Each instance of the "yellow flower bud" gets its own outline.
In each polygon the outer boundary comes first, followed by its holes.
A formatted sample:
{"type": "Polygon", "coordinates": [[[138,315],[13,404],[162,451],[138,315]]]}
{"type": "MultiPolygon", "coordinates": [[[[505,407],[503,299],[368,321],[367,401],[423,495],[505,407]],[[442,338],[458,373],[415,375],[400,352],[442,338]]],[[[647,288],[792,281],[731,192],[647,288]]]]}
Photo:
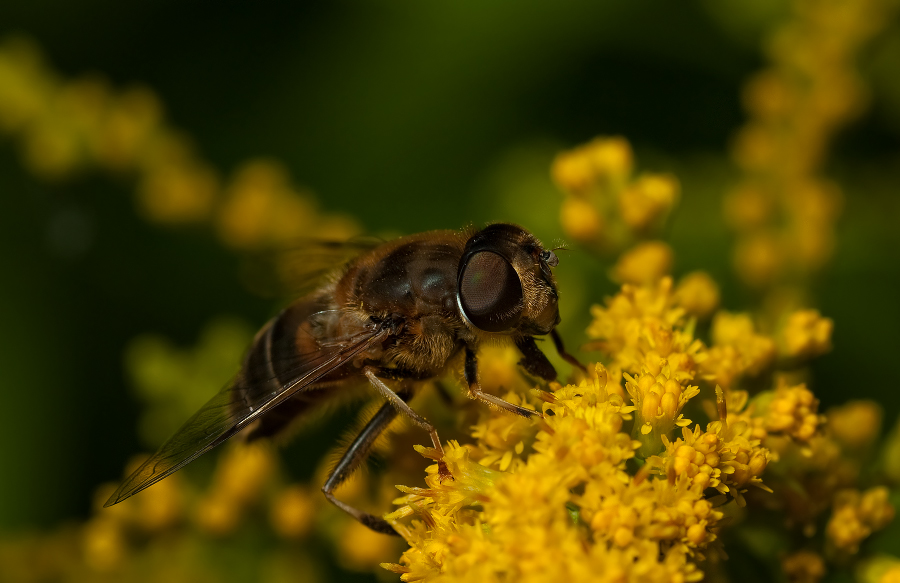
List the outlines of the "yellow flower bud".
{"type": "Polygon", "coordinates": [[[604,232],[604,221],[596,209],[589,201],[569,195],[563,202],[560,211],[560,222],[567,235],[580,242],[590,242],[598,240],[604,232]]]}
{"type": "Polygon", "coordinates": [[[720,295],[718,286],[706,272],[696,271],[688,274],[679,281],[674,293],[676,302],[689,314],[701,318],[705,318],[712,314],[719,305],[720,295]]]}
{"type": "Polygon", "coordinates": [[[85,561],[89,567],[96,571],[109,571],[115,569],[125,558],[127,547],[120,525],[114,520],[101,517],[96,517],[85,524],[82,542],[85,561]]]}
{"type": "Polygon", "coordinates": [[[629,142],[623,137],[616,136],[607,138],[601,137],[595,139],[585,147],[585,152],[589,156],[598,176],[605,178],[610,182],[615,183],[624,181],[631,174],[633,163],[633,154],[629,142]]]}
{"type": "Polygon", "coordinates": [[[316,509],[318,505],[306,490],[299,486],[291,486],[282,491],[273,501],[270,513],[270,519],[274,530],[280,535],[287,538],[293,538],[302,536],[308,532],[312,524],[316,509]]]}
{"type": "Polygon", "coordinates": [[[782,569],[789,581],[800,583],[816,583],[825,575],[826,571],[824,560],[819,554],[809,551],[798,551],[782,559],[782,569]]]}
{"type": "Polygon", "coordinates": [[[650,241],[639,244],[622,254],[612,271],[612,278],[622,283],[643,284],[649,284],[658,281],[671,272],[673,257],[672,249],[666,243],[659,241],[650,241]]]}
{"type": "Polygon", "coordinates": [[[692,543],[696,545],[702,544],[706,539],[707,532],[706,525],[702,523],[698,523],[689,527],[687,531],[687,539],[692,543]]]}
{"type": "Polygon", "coordinates": [[[833,328],[833,323],[831,319],[821,317],[817,310],[800,310],[790,315],[781,335],[782,350],[787,356],[796,358],[800,357],[810,358],[824,353],[831,349],[831,336],[833,328]]]}
{"type": "Polygon", "coordinates": [[[625,223],[634,231],[643,231],[658,224],[663,217],[668,214],[675,205],[678,197],[679,187],[677,179],[669,175],[655,175],[647,174],[642,176],[621,191],[619,195],[619,209],[625,223]]]}
{"type": "Polygon", "coordinates": [[[559,153],[553,161],[551,168],[551,175],[554,181],[562,190],[573,193],[583,192],[593,186],[595,179],[595,170],[592,160],[581,148],[559,153]]]}
{"type": "Polygon", "coordinates": [[[138,190],[138,203],[140,211],[148,220],[164,223],[181,223],[203,221],[210,215],[219,189],[219,178],[211,168],[197,161],[180,160],[156,167],[151,171],[146,172],[138,190]]]}

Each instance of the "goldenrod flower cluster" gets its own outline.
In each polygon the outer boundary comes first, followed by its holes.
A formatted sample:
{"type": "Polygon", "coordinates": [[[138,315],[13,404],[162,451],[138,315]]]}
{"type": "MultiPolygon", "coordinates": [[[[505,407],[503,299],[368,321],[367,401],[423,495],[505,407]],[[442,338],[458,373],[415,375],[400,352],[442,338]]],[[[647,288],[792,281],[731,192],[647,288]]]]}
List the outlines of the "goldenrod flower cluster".
{"type": "Polygon", "coordinates": [[[833,513],[826,528],[826,533],[830,544],[840,551],[852,553],[856,552],[861,541],[870,535],[872,531],[882,529],[894,518],[895,510],[888,500],[889,493],[886,487],[876,487],[863,492],[854,489],[839,491],[835,497],[833,513]]]}
{"type": "Polygon", "coordinates": [[[403,581],[434,580],[539,581],[570,577],[580,580],[698,580],[702,575],[687,558],[716,538],[709,530],[723,515],[682,481],[633,479],[625,469],[637,446],[622,429],[634,408],[626,405],[619,395],[606,391],[607,372],[599,365],[594,378],[566,387],[556,386],[541,407],[545,417],[527,460],[515,472],[505,473],[481,465],[471,458],[478,448],[451,443],[443,458],[455,479],[442,481],[433,465],[425,488],[400,487],[407,495],[396,502],[403,506],[389,517],[411,546],[399,564],[386,564],[386,568],[402,574],[403,581]],[[399,520],[410,515],[416,518],[408,527],[399,520]],[[551,557],[565,557],[565,561],[547,560],[551,557]]]}
{"type": "MultiPolygon", "coordinates": [[[[310,556],[308,547],[312,533],[330,538],[344,567],[366,571],[397,551],[397,540],[373,532],[346,517],[329,505],[324,505],[321,493],[304,485],[285,483],[275,452],[268,444],[232,444],[226,447],[207,486],[199,489],[180,472],[134,497],[106,510],[99,507],[116,484],[105,484],[97,490],[95,515],[73,532],[64,531],[55,536],[33,541],[32,552],[68,557],[62,563],[44,567],[49,580],[70,581],[143,581],[148,579],[182,581],[229,579],[225,573],[209,566],[209,556],[230,552],[251,533],[266,540],[264,553],[248,548],[242,569],[264,580],[290,580],[297,568],[311,581],[320,558],[310,556]]],[[[372,504],[365,492],[366,479],[358,479],[341,490],[341,497],[357,504],[372,504]]],[[[24,573],[17,581],[29,581],[28,554],[4,560],[4,569],[24,573]]],[[[0,557],[10,547],[0,543],[0,557]]],[[[231,560],[223,558],[223,567],[231,560]]]]}
{"type": "MultiPolygon", "coordinates": [[[[561,209],[561,223],[567,234],[574,240],[600,253],[617,253],[637,240],[642,240],[658,231],[676,205],[680,194],[680,184],[673,175],[645,173],[633,176],[633,155],[629,142],[621,137],[599,137],[587,144],[559,154],[553,163],[551,173],[555,183],[566,194],[561,209]]],[[[668,272],[672,257],[671,251],[665,243],[656,240],[637,248],[627,264],[616,270],[617,280],[640,283],[657,278],[668,272]]]]}
{"type": "Polygon", "coordinates": [[[733,259],[738,274],[747,284],[759,288],[800,281],[821,268],[832,255],[835,245],[835,224],[841,210],[843,193],[838,185],[818,174],[833,134],[866,108],[867,91],[853,63],[861,49],[889,20],[892,4],[883,0],[836,2],[829,0],[795,0],[790,3],[791,17],[772,33],[764,49],[771,64],[752,78],[744,88],[744,104],[750,118],[735,136],[731,156],[744,175],[724,200],[725,218],[738,235],[733,259]]]}
{"type": "Polygon", "coordinates": [[[810,551],[798,551],[787,556],[782,559],[782,570],[789,581],[793,583],[817,583],[826,573],[826,567],[824,559],[817,553],[810,551]]]}
{"type": "Polygon", "coordinates": [[[195,149],[182,131],[167,125],[161,102],[152,91],[142,86],[116,91],[101,77],[91,76],[73,80],[61,80],[44,62],[37,48],[25,38],[9,38],[0,43],[0,132],[12,135],[19,142],[25,166],[42,179],[60,180],[86,170],[97,169],[134,179],[137,209],[150,221],[163,224],[208,223],[227,247],[240,250],[287,244],[301,237],[344,239],[358,233],[356,222],[348,217],[321,213],[311,194],[292,185],[286,170],[273,160],[252,160],[239,167],[231,178],[222,177],[195,149]]]}
{"type": "MultiPolygon", "coordinates": [[[[694,335],[696,320],[679,302],[682,297],[715,297],[714,289],[681,294],[669,276],[647,286],[623,285],[619,293],[592,309],[594,319],[588,331],[609,365],[596,364],[588,377],[564,386],[555,383],[533,390],[526,400],[543,414],[536,424],[496,412],[484,413],[471,431],[473,444],[450,443],[444,459],[453,478],[442,480],[436,465],[429,468],[425,487],[397,486],[405,495],[394,502],[401,507],[387,517],[410,545],[399,562],[382,565],[408,581],[539,581],[565,579],[607,581],[692,581],[701,579],[710,559],[722,556],[720,533],[740,515],[734,508],[780,509],[796,527],[809,536],[813,518],[831,511],[826,544],[816,552],[799,546],[783,559],[782,568],[791,580],[816,581],[827,571],[827,561],[839,560],[834,550],[855,553],[860,540],[886,525],[894,515],[884,487],[854,495],[842,489],[860,479],[847,464],[856,454],[840,445],[846,439],[857,445],[870,442],[873,434],[845,436],[848,430],[830,432],[813,393],[802,383],[792,383],[790,374],[779,373],[775,337],[757,332],[749,314],[716,313],[709,347],[694,335]],[[808,481],[812,467],[837,469],[833,480],[808,481]],[[773,383],[767,390],[747,390],[766,377],[773,383]],[[708,416],[708,423],[695,423],[684,414],[708,416]]],[[[852,423],[849,411],[835,414],[842,427],[852,423]]],[[[711,280],[694,274],[686,285],[700,286],[711,280]]],[[[864,416],[872,410],[857,403],[852,410],[864,416]]],[[[520,403],[524,394],[509,392],[504,397],[520,403]]],[[[429,448],[418,448],[426,457],[435,455],[429,448]]]]}

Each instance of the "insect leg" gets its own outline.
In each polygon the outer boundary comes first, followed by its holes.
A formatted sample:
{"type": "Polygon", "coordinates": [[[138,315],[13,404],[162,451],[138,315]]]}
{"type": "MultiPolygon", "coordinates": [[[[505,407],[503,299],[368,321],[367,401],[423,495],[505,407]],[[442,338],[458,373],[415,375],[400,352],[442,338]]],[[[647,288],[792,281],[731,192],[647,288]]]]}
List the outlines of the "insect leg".
{"type": "Polygon", "coordinates": [[[542,351],[538,348],[533,337],[525,336],[516,340],[516,346],[525,357],[518,362],[528,373],[548,381],[557,379],[557,374],[554,368],[542,351]]]}
{"type": "MultiPolygon", "coordinates": [[[[388,522],[381,518],[362,511],[337,499],[333,492],[338,486],[348,479],[368,455],[377,438],[397,416],[398,410],[390,403],[385,403],[356,437],[327,478],[322,490],[327,499],[336,506],[352,516],[361,523],[376,532],[392,535],[398,535],[388,522]]],[[[411,396],[412,392],[403,392],[397,396],[404,401],[411,396]]]]}
{"type": "Polygon", "coordinates": [[[576,358],[567,352],[566,352],[561,338],[556,329],[551,331],[552,339],[559,354],[565,361],[578,368],[583,372],[587,373],[586,367],[579,362],[576,358]]]}
{"type": "Polygon", "coordinates": [[[376,375],[379,369],[372,366],[367,366],[362,370],[373,386],[388,400],[388,402],[400,412],[408,416],[411,420],[424,429],[429,432],[435,449],[438,455],[438,461],[439,471],[442,479],[452,478],[452,476],[444,463],[441,459],[444,453],[439,436],[434,426],[423,417],[417,413],[396,393],[391,389],[380,379],[376,375]]]}
{"type": "Polygon", "coordinates": [[[475,353],[471,348],[467,347],[464,372],[466,381],[468,384],[468,397],[482,402],[490,406],[494,406],[515,414],[525,417],[530,417],[536,415],[540,416],[539,412],[510,403],[499,397],[483,392],[477,380],[477,359],[475,353]]]}

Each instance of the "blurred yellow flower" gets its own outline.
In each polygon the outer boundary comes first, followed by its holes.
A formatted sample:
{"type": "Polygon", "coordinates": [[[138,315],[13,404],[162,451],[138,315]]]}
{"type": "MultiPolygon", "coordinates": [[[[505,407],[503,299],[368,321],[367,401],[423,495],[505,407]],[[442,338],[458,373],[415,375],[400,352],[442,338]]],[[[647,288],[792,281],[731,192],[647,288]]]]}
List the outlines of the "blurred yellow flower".
{"type": "Polygon", "coordinates": [[[633,163],[633,156],[630,145],[624,137],[601,138],[601,137],[573,150],[560,153],[552,163],[551,173],[556,183],[564,190],[579,194],[599,184],[619,188],[631,174],[633,163]]]}
{"type": "Polygon", "coordinates": [[[137,192],[138,207],[145,218],[153,222],[175,223],[199,222],[208,218],[218,195],[219,186],[218,178],[212,169],[195,161],[177,161],[166,165],[154,168],[154,172],[146,174],[141,182],[137,192]]]}
{"type": "Polygon", "coordinates": [[[820,554],[810,551],[799,551],[784,557],[781,562],[782,570],[790,583],[817,583],[826,575],[826,567],[825,562],[820,554]]]}
{"type": "Polygon", "coordinates": [[[564,226],[566,233],[576,241],[587,243],[602,237],[604,229],[603,219],[591,203],[583,199],[575,197],[567,197],[562,204],[560,212],[560,222],[564,226]]]}
{"type": "Polygon", "coordinates": [[[623,189],[619,194],[620,213],[625,223],[634,231],[642,231],[659,224],[677,204],[680,190],[680,186],[676,178],[671,175],[643,174],[623,189]]]}
{"type": "Polygon", "coordinates": [[[786,356],[794,358],[809,358],[828,352],[831,348],[831,336],[833,328],[833,321],[828,318],[823,318],[817,310],[802,310],[791,313],[781,333],[780,342],[782,351],[786,356]]]}
{"type": "Polygon", "coordinates": [[[612,270],[610,278],[619,283],[644,284],[656,282],[666,275],[670,274],[674,260],[674,253],[669,245],[661,241],[647,241],[639,244],[622,254],[612,270]]]}
{"type": "Polygon", "coordinates": [[[826,533],[829,542],[840,552],[856,553],[860,542],[872,532],[883,528],[893,519],[895,510],[888,500],[888,490],[883,487],[876,487],[864,492],[856,490],[843,490],[837,494],[834,503],[834,510],[826,528],[826,533]]]}
{"type": "Polygon", "coordinates": [[[878,437],[881,429],[882,409],[877,402],[866,400],[854,400],[846,403],[839,407],[829,409],[826,416],[828,427],[835,438],[848,448],[858,450],[863,449],[873,444],[878,437]]]}
{"type": "MultiPolygon", "coordinates": [[[[557,186],[565,195],[560,210],[560,222],[568,236],[592,250],[604,254],[618,253],[626,247],[661,230],[678,201],[680,193],[680,184],[674,175],[646,173],[633,177],[633,155],[629,142],[621,137],[598,137],[588,143],[558,154],[552,165],[551,174],[557,186]]],[[[657,270],[656,278],[668,272],[670,268],[660,268],[660,260],[656,254],[647,258],[655,260],[652,267],[642,272],[634,263],[619,281],[645,281],[649,276],[634,274],[657,270]]]]}
{"type": "Polygon", "coordinates": [[[674,301],[685,310],[688,315],[703,319],[707,318],[718,308],[720,300],[719,287],[708,273],[701,271],[696,271],[687,274],[679,280],[674,293],[674,301]]]}
{"type": "Polygon", "coordinates": [[[312,528],[316,507],[319,502],[319,494],[308,492],[306,488],[299,485],[295,485],[286,488],[279,493],[272,502],[270,513],[270,520],[276,533],[285,538],[298,538],[304,536],[312,528]]]}

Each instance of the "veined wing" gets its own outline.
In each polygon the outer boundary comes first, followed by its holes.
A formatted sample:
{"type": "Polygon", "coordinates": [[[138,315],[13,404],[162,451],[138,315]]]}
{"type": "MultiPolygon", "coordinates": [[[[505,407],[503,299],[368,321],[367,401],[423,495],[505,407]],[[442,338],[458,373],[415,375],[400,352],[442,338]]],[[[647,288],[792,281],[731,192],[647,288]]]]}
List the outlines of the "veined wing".
{"type": "Polygon", "coordinates": [[[242,281],[250,291],[263,297],[280,299],[298,297],[319,287],[326,277],[354,258],[383,244],[383,240],[371,237],[358,237],[345,241],[331,241],[311,239],[297,240],[284,247],[261,250],[247,254],[241,259],[240,276],[242,281]]]}
{"type": "Polygon", "coordinates": [[[295,394],[342,366],[384,339],[390,333],[386,327],[373,326],[352,337],[323,346],[315,352],[297,356],[290,369],[291,380],[283,384],[257,381],[245,382],[240,375],[236,380],[218,393],[196,413],[152,456],[127,478],[105,503],[104,507],[114,505],[165,478],[203,454],[230,438],[295,394]]]}

